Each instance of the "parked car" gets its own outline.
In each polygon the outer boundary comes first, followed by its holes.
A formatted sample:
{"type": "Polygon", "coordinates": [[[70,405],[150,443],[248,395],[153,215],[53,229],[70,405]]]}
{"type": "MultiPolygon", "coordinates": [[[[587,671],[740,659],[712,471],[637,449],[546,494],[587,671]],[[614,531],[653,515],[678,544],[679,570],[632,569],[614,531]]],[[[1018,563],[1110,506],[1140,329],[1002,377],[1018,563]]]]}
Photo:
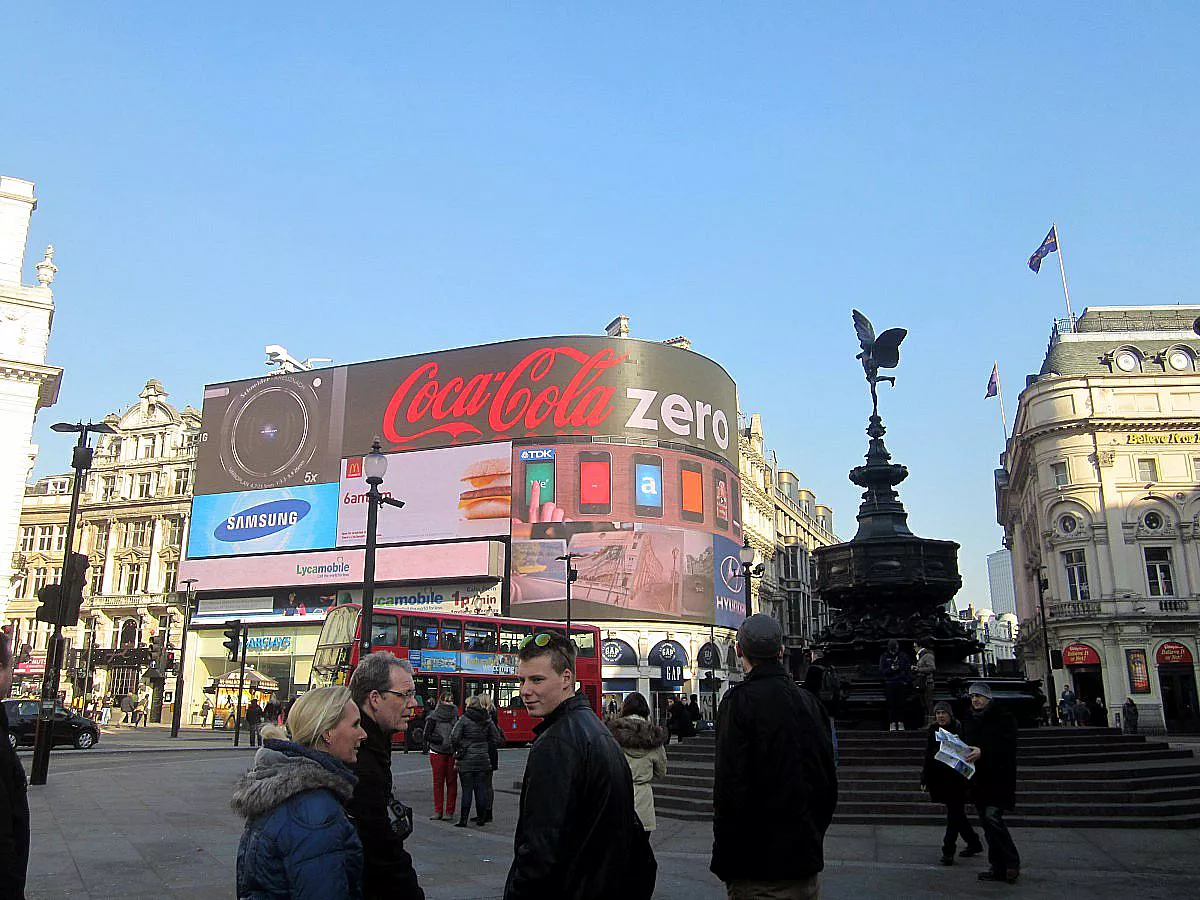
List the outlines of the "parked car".
{"type": "MultiPolygon", "coordinates": [[[[53,717],[52,746],[68,745],[85,750],[94,746],[100,740],[100,729],[94,721],[78,715],[60,704],[56,704],[53,717]]],[[[3,701],[4,711],[7,717],[10,743],[15,747],[34,744],[40,701],[27,699],[21,700],[11,699],[3,701]]]]}

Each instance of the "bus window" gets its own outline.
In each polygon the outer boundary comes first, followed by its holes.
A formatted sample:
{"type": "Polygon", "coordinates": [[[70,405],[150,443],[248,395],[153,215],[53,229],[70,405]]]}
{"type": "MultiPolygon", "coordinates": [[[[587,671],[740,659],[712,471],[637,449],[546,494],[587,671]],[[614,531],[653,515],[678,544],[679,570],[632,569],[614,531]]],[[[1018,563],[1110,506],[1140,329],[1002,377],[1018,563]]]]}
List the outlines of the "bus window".
{"type": "Polygon", "coordinates": [[[442,634],[441,645],[443,649],[450,650],[460,650],[460,635],[461,623],[453,620],[442,620],[441,624],[442,634]]]}
{"type": "Polygon", "coordinates": [[[534,632],[530,626],[512,624],[501,626],[500,637],[500,653],[515,653],[519,651],[521,642],[534,632]]]}
{"type": "Polygon", "coordinates": [[[437,647],[438,623],[436,619],[430,619],[406,616],[402,618],[401,627],[404,637],[404,642],[400,645],[413,649],[432,649],[437,647]]]}
{"type": "Polygon", "coordinates": [[[503,708],[523,708],[524,704],[520,697],[520,680],[503,679],[498,682],[498,690],[497,705],[503,708]]]}
{"type": "Polygon", "coordinates": [[[577,650],[578,656],[586,658],[594,658],[596,653],[594,632],[588,631],[573,631],[573,637],[577,650]]]}
{"type": "Polygon", "coordinates": [[[497,682],[493,679],[475,679],[467,678],[463,681],[465,694],[468,697],[476,695],[485,695],[492,698],[493,703],[496,703],[497,693],[497,682]]]}
{"type": "Polygon", "coordinates": [[[373,648],[382,646],[393,647],[397,645],[399,637],[399,626],[397,617],[390,615],[372,615],[372,625],[371,642],[373,648]]]}
{"type": "Polygon", "coordinates": [[[497,630],[495,626],[486,626],[475,624],[467,624],[464,630],[464,640],[463,649],[468,651],[481,652],[496,652],[497,646],[497,630]]]}
{"type": "Polygon", "coordinates": [[[453,702],[456,707],[461,710],[463,701],[462,688],[462,680],[457,676],[444,675],[439,677],[439,697],[448,693],[453,696],[453,702]]]}
{"type": "Polygon", "coordinates": [[[435,675],[422,673],[414,673],[414,688],[416,692],[415,699],[422,708],[430,709],[437,704],[437,684],[435,675]]]}

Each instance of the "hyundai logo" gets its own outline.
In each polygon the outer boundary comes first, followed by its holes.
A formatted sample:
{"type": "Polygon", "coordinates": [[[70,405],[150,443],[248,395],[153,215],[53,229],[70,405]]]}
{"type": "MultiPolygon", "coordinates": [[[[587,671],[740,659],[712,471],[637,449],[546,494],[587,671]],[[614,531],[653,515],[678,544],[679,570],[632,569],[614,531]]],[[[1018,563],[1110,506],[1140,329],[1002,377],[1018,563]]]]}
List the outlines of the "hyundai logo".
{"type": "Polygon", "coordinates": [[[307,515],[312,505],[306,501],[297,499],[284,499],[261,504],[230,516],[221,523],[214,531],[214,538],[224,542],[240,542],[271,535],[295,525],[307,515]]]}
{"type": "Polygon", "coordinates": [[[721,578],[727,590],[734,593],[740,593],[742,589],[743,575],[741,562],[734,556],[727,556],[722,559],[719,569],[721,578]]]}

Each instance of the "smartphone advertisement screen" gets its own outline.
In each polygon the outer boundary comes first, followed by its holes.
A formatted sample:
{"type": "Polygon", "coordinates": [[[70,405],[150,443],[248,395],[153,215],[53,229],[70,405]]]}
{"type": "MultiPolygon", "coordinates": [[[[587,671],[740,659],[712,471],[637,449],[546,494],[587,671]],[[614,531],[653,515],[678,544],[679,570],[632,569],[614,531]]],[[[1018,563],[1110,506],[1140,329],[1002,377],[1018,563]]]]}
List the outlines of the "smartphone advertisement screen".
{"type": "Polygon", "coordinates": [[[683,519],[690,522],[704,522],[704,512],[703,470],[699,464],[686,461],[681,463],[681,514],[683,519]]]}
{"type": "Polygon", "coordinates": [[[605,514],[611,510],[611,457],[607,451],[584,451],[579,454],[579,505],[581,514],[605,514]]]}
{"type": "Polygon", "coordinates": [[[658,456],[647,454],[635,454],[633,458],[634,474],[634,492],[635,514],[639,516],[662,517],[664,508],[662,472],[662,459],[658,456]]]}

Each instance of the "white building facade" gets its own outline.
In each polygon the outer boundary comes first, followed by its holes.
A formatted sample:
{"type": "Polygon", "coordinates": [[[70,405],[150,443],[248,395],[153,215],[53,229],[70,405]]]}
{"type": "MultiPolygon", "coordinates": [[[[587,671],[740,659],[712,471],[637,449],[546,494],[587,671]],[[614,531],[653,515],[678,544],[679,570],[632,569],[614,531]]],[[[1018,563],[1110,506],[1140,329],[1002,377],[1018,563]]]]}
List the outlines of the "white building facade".
{"type": "Polygon", "coordinates": [[[1017,612],[1022,624],[1017,649],[1031,677],[1045,676],[1049,656],[1055,696],[1067,685],[1089,700],[1100,697],[1112,713],[1131,697],[1139,708],[1144,731],[1197,731],[1197,661],[1200,657],[1200,339],[1200,306],[1090,308],[1076,321],[1056,324],[1042,368],[1021,393],[1013,430],[996,476],[998,518],[1012,554],[1017,612]]]}
{"type": "MultiPolygon", "coordinates": [[[[62,369],[45,363],[54,310],[53,294],[50,287],[57,269],[53,262],[53,248],[47,246],[44,257],[37,265],[37,286],[22,285],[22,272],[31,216],[36,207],[33,183],[0,175],[0,548],[15,547],[25,485],[37,457],[37,447],[30,442],[37,411],[57,401],[62,369]]],[[[15,570],[11,551],[0,553],[0,618],[13,596],[15,570]]]]}

